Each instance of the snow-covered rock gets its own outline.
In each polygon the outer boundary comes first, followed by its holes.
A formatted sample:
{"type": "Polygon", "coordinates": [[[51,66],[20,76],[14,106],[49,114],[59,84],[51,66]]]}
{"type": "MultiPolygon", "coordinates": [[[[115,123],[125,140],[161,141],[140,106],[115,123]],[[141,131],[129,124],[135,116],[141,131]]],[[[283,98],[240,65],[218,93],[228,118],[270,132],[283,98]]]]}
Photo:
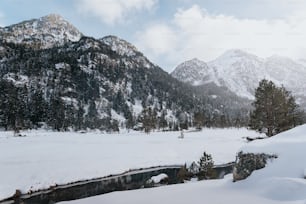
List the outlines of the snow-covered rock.
{"type": "Polygon", "coordinates": [[[165,182],[167,182],[168,176],[168,175],[163,173],[158,175],[157,175],[150,178],[148,182],[150,183],[157,184],[165,182]]]}

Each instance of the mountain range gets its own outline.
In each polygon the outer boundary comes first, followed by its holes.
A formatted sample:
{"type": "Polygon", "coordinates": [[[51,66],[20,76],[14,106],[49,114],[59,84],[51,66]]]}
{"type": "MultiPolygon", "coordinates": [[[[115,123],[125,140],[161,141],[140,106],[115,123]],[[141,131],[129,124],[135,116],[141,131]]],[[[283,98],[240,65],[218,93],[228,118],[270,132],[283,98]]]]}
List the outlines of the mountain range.
{"type": "Polygon", "coordinates": [[[218,87],[226,89],[236,94],[237,96],[253,100],[255,90],[258,85],[260,80],[267,79],[272,81],[279,86],[283,86],[288,90],[292,92],[300,106],[306,109],[306,82],[306,67],[302,60],[296,61],[286,57],[277,56],[273,56],[266,58],[261,58],[257,56],[238,49],[229,50],[214,60],[206,63],[206,62],[196,59],[189,60],[177,66],[171,75],[179,80],[194,86],[209,84],[213,84],[218,87]]]}
{"type": "MultiPolygon", "coordinates": [[[[7,129],[34,128],[43,126],[57,130],[66,130],[97,129],[109,131],[116,131],[120,128],[137,129],[152,128],[173,129],[184,128],[195,125],[199,119],[194,119],[196,114],[201,115],[201,125],[210,126],[220,126],[243,125],[247,124],[248,109],[241,108],[240,98],[234,98],[230,106],[225,98],[216,98],[214,94],[207,94],[192,86],[179,81],[150,61],[133,45],[115,36],[108,36],[98,39],[85,36],[72,25],[59,15],[52,14],[47,16],[26,21],[0,29],[0,90],[0,127],[7,129]]],[[[204,87],[208,91],[214,86],[208,85],[204,87]]]]}
{"type": "Polygon", "coordinates": [[[160,129],[175,130],[192,126],[222,127],[247,125],[251,103],[254,98],[254,91],[261,79],[271,79],[279,85],[283,85],[293,93],[302,107],[306,107],[305,84],[306,69],[303,61],[296,62],[288,58],[275,56],[264,59],[240,50],[230,50],[211,62],[205,62],[195,59],[182,63],[170,74],[152,62],[132,44],[115,36],[107,36],[97,39],[83,35],[79,30],[56,13],[36,19],[29,20],[0,29],[0,91],[0,128],[11,129],[44,127],[59,130],[67,130],[98,129],[108,131],[117,131],[121,128],[134,129],[160,129]]]}

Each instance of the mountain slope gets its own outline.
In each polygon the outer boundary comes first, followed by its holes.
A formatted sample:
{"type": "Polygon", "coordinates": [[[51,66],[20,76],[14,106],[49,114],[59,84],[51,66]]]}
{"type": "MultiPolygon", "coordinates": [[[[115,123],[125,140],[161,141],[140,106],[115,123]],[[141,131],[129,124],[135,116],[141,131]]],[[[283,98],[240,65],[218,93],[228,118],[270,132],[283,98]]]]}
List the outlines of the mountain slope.
{"type": "Polygon", "coordinates": [[[195,84],[189,82],[197,81],[197,84],[213,83],[220,87],[225,87],[234,93],[241,97],[250,99],[250,100],[254,99],[254,92],[260,80],[265,79],[271,80],[279,86],[283,85],[294,94],[302,107],[306,108],[306,95],[304,91],[306,86],[304,82],[306,78],[306,67],[299,63],[285,57],[273,56],[266,59],[263,59],[256,56],[240,50],[230,50],[214,60],[207,63],[205,69],[201,66],[196,66],[196,64],[185,62],[177,67],[172,74],[172,76],[182,81],[195,85],[195,84]],[[197,79],[192,73],[195,69],[199,74],[197,79]],[[182,78],[182,73],[186,74],[182,78]]]}

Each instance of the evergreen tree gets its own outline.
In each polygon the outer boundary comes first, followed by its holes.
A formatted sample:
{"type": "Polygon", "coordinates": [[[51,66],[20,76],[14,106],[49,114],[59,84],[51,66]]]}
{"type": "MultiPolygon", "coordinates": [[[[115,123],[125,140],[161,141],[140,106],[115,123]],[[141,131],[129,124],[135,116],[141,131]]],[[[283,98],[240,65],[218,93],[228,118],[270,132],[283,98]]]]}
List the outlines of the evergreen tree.
{"type": "Polygon", "coordinates": [[[294,127],[301,123],[300,112],[293,96],[283,87],[278,87],[271,81],[266,80],[262,80],[259,85],[255,92],[255,100],[253,103],[254,109],[251,113],[250,120],[250,126],[251,128],[260,132],[266,133],[269,137],[294,127]]]}
{"type": "Polygon", "coordinates": [[[201,130],[204,125],[205,121],[205,117],[203,113],[199,112],[196,112],[194,115],[194,120],[193,118],[194,126],[199,130],[201,130]]]}
{"type": "MultiPolygon", "coordinates": [[[[127,129],[129,130],[134,128],[135,124],[135,118],[130,110],[129,113],[127,116],[126,120],[126,124],[125,124],[127,129]]],[[[131,108],[132,110],[132,107],[131,108]]]]}
{"type": "Polygon", "coordinates": [[[167,114],[166,110],[162,110],[161,117],[160,115],[159,122],[159,128],[163,129],[164,130],[168,125],[166,118],[166,114],[167,114]]]}
{"type": "Polygon", "coordinates": [[[181,130],[184,129],[186,129],[187,131],[188,127],[188,118],[186,113],[184,112],[179,112],[178,117],[179,126],[181,130]]]}
{"type": "Polygon", "coordinates": [[[46,120],[46,118],[47,104],[43,97],[43,95],[42,91],[38,89],[39,90],[33,91],[32,95],[30,99],[29,105],[30,109],[30,120],[35,127],[37,127],[40,121],[41,122],[42,122],[46,120]]]}
{"type": "Polygon", "coordinates": [[[141,121],[143,125],[143,128],[146,133],[149,133],[151,130],[156,128],[157,118],[157,114],[155,110],[151,110],[153,109],[150,107],[148,108],[144,108],[141,114],[141,121]]]}
{"type": "Polygon", "coordinates": [[[58,131],[63,130],[63,125],[65,117],[65,112],[64,114],[65,106],[62,100],[58,94],[52,94],[50,101],[49,109],[48,114],[48,120],[47,122],[49,126],[58,131]]]}
{"type": "Polygon", "coordinates": [[[90,100],[89,103],[88,112],[85,119],[85,123],[86,127],[89,127],[91,129],[100,128],[98,124],[98,111],[97,113],[96,105],[94,100],[90,100]]]}
{"type": "Polygon", "coordinates": [[[199,165],[199,177],[200,181],[202,179],[214,178],[215,177],[215,173],[213,169],[214,163],[213,159],[212,158],[211,154],[206,154],[208,153],[204,152],[198,163],[199,165]]]}
{"type": "Polygon", "coordinates": [[[80,102],[79,107],[76,114],[76,122],[75,126],[76,130],[80,130],[83,129],[84,123],[84,115],[85,111],[84,111],[82,103],[81,104],[80,102]]]}
{"type": "Polygon", "coordinates": [[[4,80],[1,80],[0,83],[0,125],[5,128],[5,130],[11,129],[15,123],[13,122],[15,121],[13,118],[15,114],[15,112],[14,108],[16,108],[15,105],[15,97],[12,96],[15,95],[15,88],[13,84],[4,80]]]}

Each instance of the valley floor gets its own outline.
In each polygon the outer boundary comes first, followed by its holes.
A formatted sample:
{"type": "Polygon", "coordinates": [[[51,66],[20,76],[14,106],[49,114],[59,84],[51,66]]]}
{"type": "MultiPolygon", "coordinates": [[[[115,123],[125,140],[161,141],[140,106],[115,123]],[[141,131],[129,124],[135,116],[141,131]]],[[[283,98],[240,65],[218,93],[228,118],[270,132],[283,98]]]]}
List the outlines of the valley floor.
{"type": "Polygon", "coordinates": [[[247,179],[240,181],[232,182],[232,175],[228,175],[224,180],[210,180],[177,185],[168,186],[152,189],[145,189],[121,192],[116,192],[99,196],[68,202],[62,202],[69,204],[83,204],[88,203],[95,204],[106,203],[117,204],[121,203],[130,204],[155,204],[159,203],[176,204],[183,204],[187,203],[198,204],[206,203],[213,204],[226,204],[230,203],[241,204],[256,204],[260,203],[267,204],[274,204],[278,203],[285,204],[306,204],[306,162],[305,158],[306,152],[306,125],[303,125],[270,138],[263,140],[258,140],[245,145],[240,149],[244,152],[277,154],[278,158],[268,162],[265,168],[253,172],[247,179]]]}
{"type": "Polygon", "coordinates": [[[303,125],[270,138],[246,143],[245,137],[258,137],[257,133],[244,129],[205,129],[200,132],[185,132],[185,139],[179,139],[180,132],[156,132],[149,134],[135,132],[116,134],[105,134],[94,132],[84,134],[67,132],[61,133],[38,131],[24,132],[25,137],[13,137],[13,132],[0,132],[0,198],[4,198],[12,195],[16,189],[20,189],[23,193],[56,184],[62,184],[74,181],[120,173],[130,169],[162,165],[180,164],[189,163],[199,160],[204,151],[212,154],[216,164],[226,163],[235,160],[236,153],[241,150],[245,152],[275,154],[279,157],[269,162],[265,168],[255,171],[247,179],[233,183],[231,174],[220,180],[212,180],[165,186],[157,188],[117,192],[102,195],[63,203],[72,204],[84,204],[88,203],[95,204],[105,203],[116,204],[123,203],[127,204],[160,203],[174,204],[187,203],[198,204],[202,203],[219,204],[227,203],[244,204],[255,204],[259,203],[270,204],[280,203],[287,204],[306,204],[306,125],[303,125]]]}
{"type": "MultiPolygon", "coordinates": [[[[115,134],[104,134],[97,132],[82,133],[64,132],[32,131],[22,132],[25,137],[14,137],[12,132],[0,132],[0,200],[13,195],[16,189],[20,189],[24,193],[33,190],[47,188],[52,185],[59,184],[63,184],[75,181],[100,177],[123,172],[132,169],[163,165],[188,164],[199,160],[204,151],[211,153],[216,164],[220,164],[234,161],[237,152],[246,142],[245,137],[258,137],[258,133],[244,129],[205,129],[199,132],[184,132],[184,139],[179,139],[180,132],[154,132],[147,134],[139,132],[135,132],[115,134]]],[[[188,189],[198,185],[206,185],[206,183],[202,183],[183,186],[188,189]]],[[[175,187],[168,187],[171,189],[175,187]]]]}

